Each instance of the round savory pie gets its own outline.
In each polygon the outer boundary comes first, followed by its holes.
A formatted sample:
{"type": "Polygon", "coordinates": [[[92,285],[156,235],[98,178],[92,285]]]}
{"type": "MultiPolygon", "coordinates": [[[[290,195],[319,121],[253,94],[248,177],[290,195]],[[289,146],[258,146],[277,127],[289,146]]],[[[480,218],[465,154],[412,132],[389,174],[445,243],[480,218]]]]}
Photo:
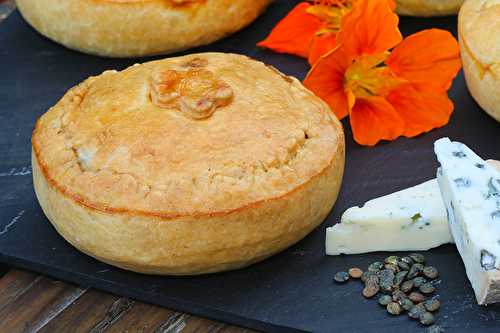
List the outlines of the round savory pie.
{"type": "Polygon", "coordinates": [[[45,36],[69,48],[92,54],[113,57],[133,57],[168,53],[196,46],[207,44],[237,31],[250,23],[264,10],[271,0],[16,0],[19,10],[28,23],[45,36]]]}
{"type": "Polygon", "coordinates": [[[439,16],[454,15],[458,13],[461,5],[465,0],[396,0],[398,13],[403,15],[428,17],[431,16],[439,16]]]}
{"type": "Polygon", "coordinates": [[[490,115],[495,119],[500,122],[500,0],[469,0],[464,3],[459,15],[459,25],[458,27],[462,61],[467,85],[471,94],[480,106],[490,115]]]}
{"type": "Polygon", "coordinates": [[[43,211],[60,234],[78,249],[105,262],[137,272],[181,275],[213,272],[243,267],[275,254],[300,240],[324,220],[337,198],[344,168],[344,136],[342,126],[325,103],[305,88],[297,79],[284,75],[274,68],[241,55],[216,53],[202,53],[134,65],[122,71],[107,71],[96,77],[91,77],[67,92],[61,100],[37,121],[32,138],[32,159],[35,190],[43,211]]]}

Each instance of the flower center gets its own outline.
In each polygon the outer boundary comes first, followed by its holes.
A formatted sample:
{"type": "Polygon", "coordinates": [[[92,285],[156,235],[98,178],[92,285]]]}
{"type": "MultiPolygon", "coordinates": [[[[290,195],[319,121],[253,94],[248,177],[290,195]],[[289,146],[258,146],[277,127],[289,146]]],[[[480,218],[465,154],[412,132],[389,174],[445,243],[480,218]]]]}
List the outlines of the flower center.
{"type": "Polygon", "coordinates": [[[313,5],[307,8],[306,12],[317,17],[324,22],[325,26],[316,33],[319,35],[332,32],[335,33],[339,31],[341,22],[343,16],[352,10],[353,5],[356,0],[314,0],[313,5]]]}
{"type": "Polygon", "coordinates": [[[367,98],[375,96],[385,97],[392,90],[405,81],[395,76],[389,68],[383,64],[389,53],[387,52],[376,55],[366,55],[355,59],[345,72],[344,79],[344,87],[348,95],[349,105],[352,107],[356,98],[367,98]]]}

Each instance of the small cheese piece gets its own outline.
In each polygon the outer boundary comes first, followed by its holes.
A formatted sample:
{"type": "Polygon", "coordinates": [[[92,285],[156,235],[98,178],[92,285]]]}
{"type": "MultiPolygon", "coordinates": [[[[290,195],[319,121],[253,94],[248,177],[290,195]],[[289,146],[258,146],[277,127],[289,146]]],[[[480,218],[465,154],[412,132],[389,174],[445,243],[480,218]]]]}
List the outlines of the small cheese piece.
{"type": "Polygon", "coordinates": [[[472,285],[478,304],[485,304],[500,302],[500,173],[493,168],[462,143],[452,142],[445,138],[435,142],[435,151],[441,167],[438,171],[438,182],[447,211],[450,229],[465,266],[467,275],[472,285]]]}
{"type": "Polygon", "coordinates": [[[419,185],[366,202],[363,207],[353,207],[345,211],[339,223],[327,229],[326,236],[326,253],[330,255],[363,253],[377,251],[426,250],[452,241],[448,226],[445,209],[441,197],[437,181],[433,179],[419,185]]]}

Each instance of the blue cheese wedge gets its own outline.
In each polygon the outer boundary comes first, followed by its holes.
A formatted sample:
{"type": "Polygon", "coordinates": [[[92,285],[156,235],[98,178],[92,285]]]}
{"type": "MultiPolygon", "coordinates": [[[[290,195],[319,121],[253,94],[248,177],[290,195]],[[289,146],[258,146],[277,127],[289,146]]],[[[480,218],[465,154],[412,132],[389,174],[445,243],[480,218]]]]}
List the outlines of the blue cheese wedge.
{"type": "Polygon", "coordinates": [[[410,188],[368,201],[361,207],[352,207],[345,211],[339,223],[327,229],[326,234],[326,253],[330,255],[368,253],[366,252],[381,251],[426,250],[452,241],[447,222],[446,213],[437,182],[433,179],[410,188]]]}
{"type": "MultiPolygon", "coordinates": [[[[368,201],[361,207],[352,207],[345,211],[340,222],[326,230],[326,254],[331,255],[364,253],[378,251],[416,251],[427,250],[448,243],[452,243],[453,239],[449,230],[446,210],[441,197],[441,193],[436,178],[413,187],[368,201]]],[[[500,161],[487,161],[493,165],[500,171],[500,161]]]]}
{"type": "Polygon", "coordinates": [[[453,142],[445,138],[435,142],[435,151],[441,167],[438,171],[438,181],[442,196],[447,212],[450,229],[465,266],[467,275],[472,285],[478,304],[488,304],[500,301],[500,173],[478,156],[463,143],[453,142]]]}

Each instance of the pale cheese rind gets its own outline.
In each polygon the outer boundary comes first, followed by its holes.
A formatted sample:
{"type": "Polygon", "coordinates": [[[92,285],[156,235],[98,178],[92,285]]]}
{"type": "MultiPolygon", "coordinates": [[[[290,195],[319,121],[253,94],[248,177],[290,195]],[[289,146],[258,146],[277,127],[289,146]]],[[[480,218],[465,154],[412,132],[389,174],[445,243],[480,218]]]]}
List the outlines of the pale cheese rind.
{"type": "Polygon", "coordinates": [[[473,287],[478,303],[483,304],[495,303],[500,301],[500,173],[488,164],[462,143],[452,142],[445,138],[435,142],[435,151],[441,167],[438,171],[438,182],[447,211],[449,225],[458,250],[464,263],[467,275],[473,287]]]}

